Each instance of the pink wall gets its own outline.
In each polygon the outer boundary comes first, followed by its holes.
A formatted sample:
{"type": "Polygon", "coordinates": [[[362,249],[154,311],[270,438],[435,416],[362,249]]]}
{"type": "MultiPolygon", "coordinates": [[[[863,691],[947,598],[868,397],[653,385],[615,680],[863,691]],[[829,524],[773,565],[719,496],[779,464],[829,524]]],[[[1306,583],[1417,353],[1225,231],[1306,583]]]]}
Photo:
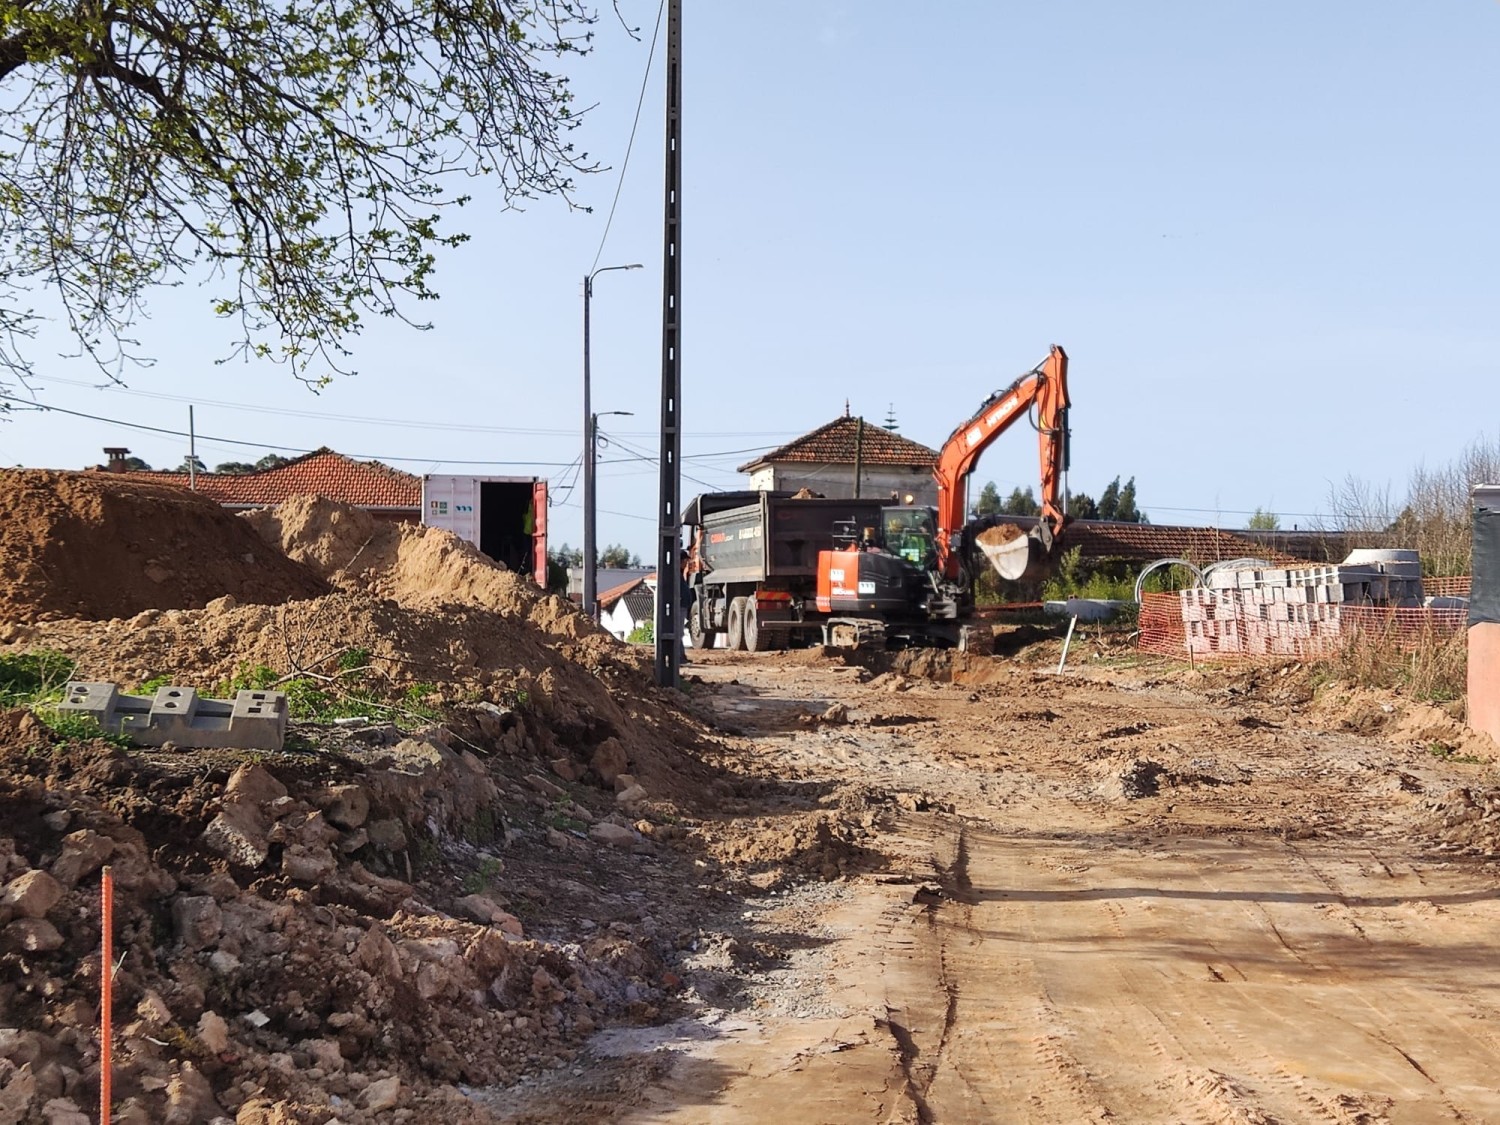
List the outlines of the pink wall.
{"type": "Polygon", "coordinates": [[[1500,741],[1500,623],[1481,623],[1470,627],[1468,633],[1468,713],[1470,726],[1500,741]]]}

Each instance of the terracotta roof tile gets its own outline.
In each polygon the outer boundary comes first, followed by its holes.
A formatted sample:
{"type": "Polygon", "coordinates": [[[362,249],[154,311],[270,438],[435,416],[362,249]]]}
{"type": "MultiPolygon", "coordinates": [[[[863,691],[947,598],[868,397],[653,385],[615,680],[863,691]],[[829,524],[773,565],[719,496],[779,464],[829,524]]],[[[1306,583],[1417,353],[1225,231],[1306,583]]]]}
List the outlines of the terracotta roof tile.
{"type": "MultiPolygon", "coordinates": [[[[631,579],[608,588],[596,595],[597,601],[601,609],[609,609],[618,601],[639,588],[643,588],[647,580],[656,578],[654,571],[647,575],[631,579]]],[[[599,573],[604,574],[602,569],[599,573]]]]}
{"type": "Polygon", "coordinates": [[[765,463],[855,464],[857,443],[861,461],[868,466],[932,467],[939,456],[936,451],[901,435],[855,417],[843,416],[741,466],[737,471],[745,472],[765,463]],[[859,433],[862,420],[864,433],[859,433]]]}
{"type": "MultiPolygon", "coordinates": [[[[196,490],[227,506],[271,506],[296,495],[317,495],[363,508],[420,510],[422,478],[373,462],[359,462],[327,449],[321,449],[273,468],[246,474],[197,473],[196,490]]],[[[188,473],[152,471],[115,474],[130,479],[189,486],[188,473]]]]}
{"type": "MultiPolygon", "coordinates": [[[[1326,561],[1325,556],[1310,554],[1300,557],[1276,550],[1239,534],[1214,528],[1131,523],[1093,520],[1074,520],[1067,525],[1060,545],[1063,550],[1078,548],[1084,560],[1121,560],[1133,562],[1149,562],[1164,558],[1184,558],[1201,565],[1219,561],[1250,557],[1288,564],[1311,559],[1320,562],[1326,561]]],[[[997,521],[1029,528],[1038,523],[1035,517],[1012,517],[997,521]]]]}

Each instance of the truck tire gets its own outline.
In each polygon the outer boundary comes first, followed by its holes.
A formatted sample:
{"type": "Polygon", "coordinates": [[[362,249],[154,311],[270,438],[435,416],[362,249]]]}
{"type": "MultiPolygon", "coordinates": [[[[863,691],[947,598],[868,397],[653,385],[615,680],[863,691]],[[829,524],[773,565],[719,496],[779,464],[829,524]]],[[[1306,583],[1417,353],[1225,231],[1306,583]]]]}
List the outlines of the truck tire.
{"type": "Polygon", "coordinates": [[[711,647],[714,634],[706,630],[699,608],[696,604],[688,616],[688,632],[694,649],[701,651],[711,647]]]}
{"type": "Polygon", "coordinates": [[[743,648],[744,640],[744,612],[746,599],[737,597],[730,600],[727,617],[727,625],[726,648],[731,651],[738,651],[743,648]]]}
{"type": "Polygon", "coordinates": [[[746,597],[742,613],[742,632],[745,650],[749,652],[761,652],[771,649],[770,635],[761,629],[758,617],[757,603],[755,597],[746,597]]]}

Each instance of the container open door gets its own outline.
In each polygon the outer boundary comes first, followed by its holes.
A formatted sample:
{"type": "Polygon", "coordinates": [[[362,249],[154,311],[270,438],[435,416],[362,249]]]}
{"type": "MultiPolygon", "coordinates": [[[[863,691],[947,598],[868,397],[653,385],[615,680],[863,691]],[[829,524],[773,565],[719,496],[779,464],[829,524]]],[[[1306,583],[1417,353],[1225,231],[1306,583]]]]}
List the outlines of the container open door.
{"type": "Polygon", "coordinates": [[[547,545],[548,499],[547,481],[538,479],[533,486],[533,495],[535,580],[542,589],[546,591],[548,584],[548,556],[547,545]]]}

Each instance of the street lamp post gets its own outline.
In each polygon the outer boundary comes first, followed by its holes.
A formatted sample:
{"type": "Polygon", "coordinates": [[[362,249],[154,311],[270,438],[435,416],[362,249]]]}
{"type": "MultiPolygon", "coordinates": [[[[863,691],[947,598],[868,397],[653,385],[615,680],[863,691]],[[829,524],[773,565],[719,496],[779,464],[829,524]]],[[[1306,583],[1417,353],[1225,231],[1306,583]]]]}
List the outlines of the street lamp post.
{"type": "Polygon", "coordinates": [[[582,603],[585,614],[594,620],[597,616],[595,577],[595,538],[594,512],[595,496],[594,465],[594,429],[596,422],[591,406],[590,365],[590,313],[594,278],[599,274],[613,270],[630,270],[643,268],[640,263],[598,268],[584,276],[583,361],[583,419],[584,441],[582,470],[583,474],[584,537],[583,548],[583,594],[582,603]]]}
{"type": "MultiPolygon", "coordinates": [[[[598,418],[606,416],[634,416],[632,411],[606,411],[591,415],[588,433],[586,474],[589,486],[585,499],[585,542],[591,545],[596,542],[596,510],[593,486],[597,467],[598,429],[598,418]]],[[[586,611],[592,620],[598,621],[597,588],[597,559],[592,551],[586,549],[584,564],[585,595],[589,602],[589,607],[586,611]]]]}

